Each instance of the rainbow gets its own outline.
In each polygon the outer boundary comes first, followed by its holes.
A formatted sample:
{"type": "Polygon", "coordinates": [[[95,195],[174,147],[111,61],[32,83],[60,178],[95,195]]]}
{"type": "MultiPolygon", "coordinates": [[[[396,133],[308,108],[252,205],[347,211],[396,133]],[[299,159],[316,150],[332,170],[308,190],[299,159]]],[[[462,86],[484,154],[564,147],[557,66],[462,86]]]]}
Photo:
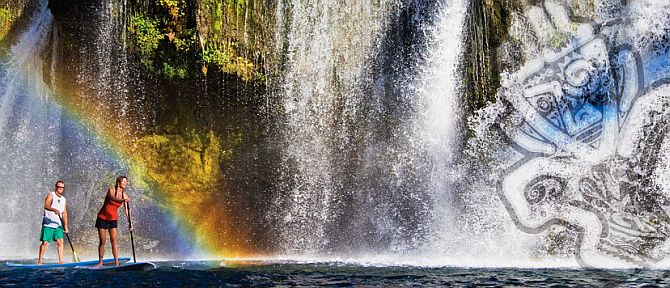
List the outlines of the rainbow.
{"type": "MultiPolygon", "coordinates": [[[[186,247],[191,246],[195,248],[196,254],[219,258],[242,257],[248,256],[248,250],[236,243],[244,240],[234,236],[240,232],[227,228],[232,225],[226,222],[225,207],[221,207],[217,200],[218,162],[216,161],[218,154],[204,160],[217,168],[202,177],[196,172],[190,174],[190,170],[200,171],[204,167],[178,167],[174,170],[175,165],[170,164],[175,157],[177,162],[186,162],[195,165],[203,159],[183,159],[184,155],[188,158],[189,151],[178,150],[165,153],[160,152],[165,146],[174,147],[171,143],[183,141],[189,142],[178,135],[141,135],[127,127],[133,127],[125,122],[123,117],[103,118],[98,115],[106,115],[93,103],[86,101],[76,93],[57,93],[54,98],[69,120],[74,123],[113,161],[127,168],[129,178],[134,186],[148,192],[148,198],[162,209],[182,235],[192,235],[192,237],[182,237],[186,247]]],[[[217,141],[216,136],[210,133],[210,144],[217,141]]],[[[213,148],[213,153],[217,152],[218,146],[213,148]]]]}
{"type": "MultiPolygon", "coordinates": [[[[173,157],[188,157],[201,154],[173,144],[182,142],[193,145],[183,135],[145,135],[133,130],[129,118],[109,114],[111,110],[98,100],[94,100],[75,85],[69,85],[64,81],[57,82],[58,86],[54,89],[41,80],[35,88],[34,82],[35,72],[23,67],[21,73],[21,81],[25,83],[31,78],[35,91],[28,93],[38,95],[37,89],[48,92],[51,100],[48,105],[53,105],[59,108],[66,121],[87,139],[91,140],[94,146],[104,152],[105,159],[127,172],[132,188],[130,198],[149,200],[163,211],[162,215],[177,233],[178,241],[183,248],[183,256],[207,258],[228,258],[247,257],[252,254],[252,250],[240,244],[246,242],[241,238],[240,227],[234,229],[227,219],[226,208],[217,197],[220,171],[216,168],[205,171],[205,175],[194,175],[191,170],[200,172],[202,167],[178,167],[180,170],[169,170],[175,165],[169,165],[173,157]],[[176,147],[183,150],[169,151],[174,153],[161,153],[165,147],[176,147]],[[139,190],[143,191],[139,196],[131,194],[139,190]]],[[[208,147],[214,155],[206,159],[197,159],[191,163],[207,162],[210,167],[218,167],[218,137],[210,131],[208,147]]]]}
{"type": "MultiPolygon", "coordinates": [[[[12,77],[5,85],[18,85],[29,90],[27,97],[38,95],[49,95],[47,104],[59,108],[68,124],[101,151],[113,167],[120,167],[129,177],[132,187],[141,189],[143,193],[134,198],[131,191],[131,199],[148,199],[160,209],[166,220],[173,225],[185,250],[195,252],[193,254],[219,258],[245,257],[256,253],[245,238],[247,225],[234,225],[234,208],[221,198],[220,190],[223,185],[219,163],[229,153],[221,149],[221,138],[211,131],[193,135],[174,134],[170,135],[152,135],[135,128],[142,120],[132,120],[133,115],[122,115],[108,95],[101,95],[83,84],[76,82],[77,76],[65,67],[59,67],[53,58],[49,86],[42,71],[45,63],[36,55],[45,54],[53,27],[53,17],[47,8],[47,1],[40,1],[42,7],[9,53],[5,68],[12,77]]],[[[58,47],[57,43],[51,43],[53,49],[58,47]]],[[[57,55],[53,50],[52,57],[57,55]]]]}

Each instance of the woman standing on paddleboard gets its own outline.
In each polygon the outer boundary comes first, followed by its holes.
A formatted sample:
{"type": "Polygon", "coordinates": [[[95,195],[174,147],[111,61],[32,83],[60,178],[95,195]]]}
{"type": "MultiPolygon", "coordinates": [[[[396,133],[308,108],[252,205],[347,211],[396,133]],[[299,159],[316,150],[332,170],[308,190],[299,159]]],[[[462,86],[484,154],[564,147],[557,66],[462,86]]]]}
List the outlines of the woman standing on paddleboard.
{"type": "MultiPolygon", "coordinates": [[[[126,176],[119,176],[116,180],[115,186],[109,188],[106,194],[103,206],[102,207],[97,215],[95,226],[98,230],[99,238],[99,245],[98,249],[99,255],[99,262],[97,266],[102,266],[105,249],[107,230],[109,232],[112,251],[115,261],[115,265],[119,265],[118,258],[118,250],[117,239],[118,233],[117,228],[118,212],[118,208],[123,205],[127,219],[130,219],[130,213],[125,204],[129,201],[129,197],[124,191],[127,186],[128,181],[126,176]]],[[[132,225],[129,229],[132,230],[132,225]]]]}

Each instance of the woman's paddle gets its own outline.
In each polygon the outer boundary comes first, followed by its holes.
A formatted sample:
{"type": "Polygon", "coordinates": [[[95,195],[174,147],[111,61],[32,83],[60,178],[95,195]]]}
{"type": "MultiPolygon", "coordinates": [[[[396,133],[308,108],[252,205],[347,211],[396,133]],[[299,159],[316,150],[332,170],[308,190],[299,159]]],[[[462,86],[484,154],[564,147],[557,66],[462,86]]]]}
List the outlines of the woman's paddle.
{"type": "Polygon", "coordinates": [[[133,255],[133,262],[136,263],[136,259],[134,243],[132,226],[131,215],[128,202],[124,202],[124,205],[125,203],[128,214],[128,218],[129,228],[131,239],[131,244],[133,255]]]}
{"type": "MultiPolygon", "coordinates": [[[[64,232],[67,238],[69,244],[71,248],[72,252],[73,261],[76,262],[81,262],[78,256],[77,255],[72,243],[69,236],[67,232],[64,232]]],[[[64,222],[61,216],[62,215],[58,215],[61,222],[61,225],[64,225],[64,222]]]]}

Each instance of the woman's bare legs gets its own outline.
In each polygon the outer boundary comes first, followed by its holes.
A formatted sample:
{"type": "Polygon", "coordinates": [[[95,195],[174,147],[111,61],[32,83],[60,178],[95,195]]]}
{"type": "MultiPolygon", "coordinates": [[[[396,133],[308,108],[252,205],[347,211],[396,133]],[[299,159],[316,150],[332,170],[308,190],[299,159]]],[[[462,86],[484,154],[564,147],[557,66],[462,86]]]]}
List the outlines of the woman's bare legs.
{"type": "Polygon", "coordinates": [[[99,261],[97,265],[97,267],[102,267],[106,241],[106,230],[101,228],[98,228],[99,240],[98,253],[99,251],[99,261]]]}
{"type": "Polygon", "coordinates": [[[119,266],[118,255],[118,251],[117,240],[118,232],[117,228],[114,228],[110,229],[110,240],[112,248],[112,252],[114,257],[115,263],[115,265],[119,266]]]}

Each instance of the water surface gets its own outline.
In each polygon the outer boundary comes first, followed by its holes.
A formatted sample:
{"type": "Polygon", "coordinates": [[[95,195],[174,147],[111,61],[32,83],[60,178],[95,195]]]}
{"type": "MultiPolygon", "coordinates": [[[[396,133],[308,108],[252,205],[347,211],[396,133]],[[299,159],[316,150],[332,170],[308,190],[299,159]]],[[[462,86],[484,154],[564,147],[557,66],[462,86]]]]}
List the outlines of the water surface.
{"type": "Polygon", "coordinates": [[[0,270],[0,285],[7,287],[24,287],[28,286],[59,287],[65,285],[77,287],[137,286],[192,287],[241,287],[302,286],[369,287],[422,287],[429,286],[484,287],[517,286],[532,287],[663,287],[670,284],[670,271],[632,269],[626,270],[541,269],[499,268],[472,268],[450,267],[431,268],[403,266],[385,267],[372,267],[334,262],[305,264],[297,263],[265,263],[261,262],[223,263],[216,261],[157,261],[158,269],[150,271],[117,272],[111,271],[93,271],[81,269],[52,269],[48,270],[14,269],[4,266],[0,270]]]}

